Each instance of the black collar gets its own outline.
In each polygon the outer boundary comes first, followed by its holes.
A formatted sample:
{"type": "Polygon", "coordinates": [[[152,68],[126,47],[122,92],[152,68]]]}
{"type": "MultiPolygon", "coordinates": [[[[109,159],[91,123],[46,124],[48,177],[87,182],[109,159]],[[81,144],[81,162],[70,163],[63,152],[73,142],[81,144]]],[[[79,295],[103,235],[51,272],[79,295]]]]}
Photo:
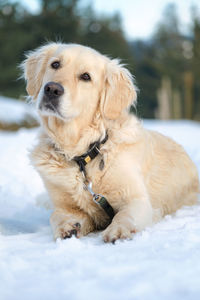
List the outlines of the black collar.
{"type": "MultiPolygon", "coordinates": [[[[80,156],[75,156],[72,160],[76,162],[78,165],[80,170],[83,174],[85,180],[84,184],[87,190],[89,191],[93,198],[93,201],[99,205],[106,213],[110,218],[110,220],[112,220],[115,214],[113,209],[112,207],[104,196],[100,194],[95,194],[88,186],[87,175],[85,166],[92,160],[97,157],[97,156],[100,152],[100,147],[103,143],[104,145],[108,139],[108,135],[107,132],[105,137],[102,141],[100,140],[99,140],[91,144],[90,143],[89,149],[87,152],[80,156]]],[[[54,147],[56,149],[55,144],[54,147]]],[[[65,154],[63,154],[64,156],[65,158],[65,154]]]]}
{"type": "Polygon", "coordinates": [[[90,143],[89,150],[87,152],[80,156],[76,156],[71,160],[73,160],[78,164],[80,171],[84,173],[85,177],[86,175],[86,171],[85,166],[92,160],[100,153],[100,148],[101,144],[105,144],[108,139],[108,135],[107,132],[105,138],[101,141],[99,140],[91,144],[90,143]]]}
{"type": "Polygon", "coordinates": [[[115,214],[113,209],[112,207],[104,196],[100,194],[96,194],[88,187],[87,183],[87,175],[85,166],[92,160],[100,153],[100,148],[101,144],[105,144],[108,139],[108,135],[107,132],[105,138],[101,141],[99,140],[93,143],[89,146],[89,150],[85,153],[83,155],[74,157],[72,160],[74,160],[78,165],[81,172],[82,172],[86,182],[84,183],[86,188],[91,194],[95,203],[97,203],[106,213],[110,218],[110,220],[112,220],[115,214]]]}

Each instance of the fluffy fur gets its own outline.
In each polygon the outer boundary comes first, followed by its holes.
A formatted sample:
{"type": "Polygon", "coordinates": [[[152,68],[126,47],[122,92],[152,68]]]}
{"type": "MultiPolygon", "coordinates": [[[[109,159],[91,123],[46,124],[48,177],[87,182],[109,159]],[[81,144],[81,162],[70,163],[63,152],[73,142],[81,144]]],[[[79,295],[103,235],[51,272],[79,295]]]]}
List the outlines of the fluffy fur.
{"type": "Polygon", "coordinates": [[[41,119],[41,131],[38,145],[32,150],[31,157],[32,161],[42,178],[54,205],[54,211],[50,219],[55,239],[69,237],[75,232],[78,238],[98,229],[104,229],[103,238],[105,242],[112,242],[118,239],[130,239],[134,233],[141,230],[159,220],[165,215],[174,212],[182,206],[196,203],[199,184],[197,169],[182,147],[169,138],[158,133],[144,129],[139,121],[135,116],[128,113],[130,105],[136,101],[136,90],[130,72],[117,61],[107,58],[91,48],[73,44],[64,44],[50,43],[28,54],[23,64],[24,75],[27,82],[27,93],[36,101],[41,119]],[[101,153],[86,166],[88,177],[93,183],[94,192],[104,194],[115,211],[115,216],[111,223],[103,210],[93,202],[90,194],[84,189],[83,178],[76,163],[71,159],[75,156],[85,153],[91,143],[105,137],[107,131],[109,139],[101,148],[101,153]],[[64,86],[64,93],[59,99],[59,113],[39,109],[39,104],[43,102],[44,87],[47,82],[56,82],[64,86]],[[79,78],[85,71],[91,75],[91,81],[85,82],[79,78]],[[55,61],[59,61],[60,67],[56,70],[50,65],[55,61]],[[103,171],[99,166],[102,159],[105,161],[103,171]]]}

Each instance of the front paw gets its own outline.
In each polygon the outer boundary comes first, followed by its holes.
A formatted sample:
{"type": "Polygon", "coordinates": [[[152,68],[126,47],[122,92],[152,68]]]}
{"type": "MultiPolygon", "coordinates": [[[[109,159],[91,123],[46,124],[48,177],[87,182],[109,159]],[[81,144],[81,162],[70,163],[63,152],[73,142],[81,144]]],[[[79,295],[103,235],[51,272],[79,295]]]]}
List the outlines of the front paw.
{"type": "Polygon", "coordinates": [[[80,223],[71,224],[66,221],[61,224],[59,224],[56,228],[54,232],[54,236],[55,240],[59,238],[64,239],[71,238],[73,236],[80,238],[81,234],[81,227],[80,223]]]}
{"type": "Polygon", "coordinates": [[[104,242],[110,242],[114,243],[117,239],[132,239],[133,235],[133,233],[136,233],[136,231],[134,228],[127,226],[123,224],[121,224],[111,223],[103,232],[103,238],[104,242]]]}

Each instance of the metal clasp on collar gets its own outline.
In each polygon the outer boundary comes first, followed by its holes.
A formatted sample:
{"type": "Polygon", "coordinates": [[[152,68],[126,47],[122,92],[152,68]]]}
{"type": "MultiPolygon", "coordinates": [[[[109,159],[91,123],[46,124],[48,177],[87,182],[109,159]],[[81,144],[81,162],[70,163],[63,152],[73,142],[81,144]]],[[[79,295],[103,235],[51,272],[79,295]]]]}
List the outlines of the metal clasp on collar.
{"type": "Polygon", "coordinates": [[[103,195],[94,193],[93,189],[92,188],[92,183],[91,181],[89,182],[86,175],[84,171],[82,171],[83,180],[84,184],[84,189],[89,192],[92,196],[93,201],[99,206],[103,209],[110,218],[112,220],[115,214],[113,209],[112,207],[107,200],[103,195]]]}
{"type": "Polygon", "coordinates": [[[88,186],[87,184],[87,189],[92,196],[93,200],[96,204],[99,204],[98,200],[103,197],[102,195],[94,193],[94,191],[92,189],[92,182],[89,182],[88,186]]]}

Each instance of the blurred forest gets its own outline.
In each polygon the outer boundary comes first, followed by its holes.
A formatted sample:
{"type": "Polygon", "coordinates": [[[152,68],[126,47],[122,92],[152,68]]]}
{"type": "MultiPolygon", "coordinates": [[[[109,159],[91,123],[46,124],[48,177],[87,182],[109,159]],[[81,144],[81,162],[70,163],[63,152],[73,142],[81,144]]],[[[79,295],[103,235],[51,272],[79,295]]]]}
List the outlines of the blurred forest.
{"type": "Polygon", "coordinates": [[[0,95],[16,98],[22,98],[25,93],[25,86],[22,80],[17,79],[20,74],[17,66],[24,58],[24,52],[34,49],[47,41],[60,41],[68,43],[79,43],[93,47],[102,53],[114,58],[119,57],[136,77],[136,83],[139,89],[137,113],[140,117],[166,119],[189,119],[200,120],[200,17],[196,13],[195,8],[191,9],[192,24],[188,36],[182,35],[175,5],[169,4],[166,8],[162,18],[157,26],[153,35],[147,41],[139,40],[129,41],[125,38],[119,14],[100,16],[89,6],[85,7],[82,0],[40,0],[40,11],[34,14],[29,11],[18,2],[12,3],[7,0],[1,0],[0,7],[0,95]]]}

